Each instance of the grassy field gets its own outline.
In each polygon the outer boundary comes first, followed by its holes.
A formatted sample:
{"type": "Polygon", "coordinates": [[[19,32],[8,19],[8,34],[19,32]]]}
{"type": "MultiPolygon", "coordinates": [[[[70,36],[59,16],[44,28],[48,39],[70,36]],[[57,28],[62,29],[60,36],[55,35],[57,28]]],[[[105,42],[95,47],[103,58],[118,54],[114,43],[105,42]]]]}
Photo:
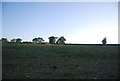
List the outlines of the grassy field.
{"type": "Polygon", "coordinates": [[[117,79],[118,77],[118,47],[116,46],[95,46],[73,45],[61,45],[55,46],[57,45],[52,46],[50,45],[30,44],[7,44],[2,46],[2,70],[3,71],[2,76],[3,79],[117,79]]]}

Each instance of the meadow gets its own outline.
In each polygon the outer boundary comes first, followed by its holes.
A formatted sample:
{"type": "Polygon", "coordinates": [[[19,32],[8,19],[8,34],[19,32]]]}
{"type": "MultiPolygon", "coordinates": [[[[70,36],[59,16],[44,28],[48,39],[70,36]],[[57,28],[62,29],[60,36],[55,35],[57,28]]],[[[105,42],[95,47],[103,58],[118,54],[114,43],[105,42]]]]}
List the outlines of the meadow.
{"type": "Polygon", "coordinates": [[[72,45],[50,45],[30,44],[3,44],[2,47],[2,78],[5,79],[117,79],[118,77],[118,47],[116,46],[98,46],[72,45]]]}

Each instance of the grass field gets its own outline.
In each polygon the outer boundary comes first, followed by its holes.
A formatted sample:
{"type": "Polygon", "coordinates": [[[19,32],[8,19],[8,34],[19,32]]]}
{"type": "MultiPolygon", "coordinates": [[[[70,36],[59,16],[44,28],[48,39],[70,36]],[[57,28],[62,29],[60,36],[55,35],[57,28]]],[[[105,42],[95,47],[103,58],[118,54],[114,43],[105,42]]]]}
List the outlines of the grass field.
{"type": "Polygon", "coordinates": [[[61,45],[55,46],[57,45],[52,46],[50,45],[30,44],[8,44],[4,45],[3,43],[2,50],[2,72],[3,70],[2,77],[4,79],[117,79],[118,77],[118,47],[116,46],[94,46],[74,45],[61,45]]]}

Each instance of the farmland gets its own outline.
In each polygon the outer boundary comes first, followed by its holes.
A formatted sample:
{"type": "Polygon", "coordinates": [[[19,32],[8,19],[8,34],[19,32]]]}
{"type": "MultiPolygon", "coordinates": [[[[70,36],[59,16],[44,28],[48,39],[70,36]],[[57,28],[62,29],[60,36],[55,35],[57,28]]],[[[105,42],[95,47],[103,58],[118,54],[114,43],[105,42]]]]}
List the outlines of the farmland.
{"type": "Polygon", "coordinates": [[[30,44],[3,44],[2,49],[2,78],[5,79],[117,79],[118,77],[118,47],[116,46],[97,46],[77,45],[50,45],[30,44]]]}

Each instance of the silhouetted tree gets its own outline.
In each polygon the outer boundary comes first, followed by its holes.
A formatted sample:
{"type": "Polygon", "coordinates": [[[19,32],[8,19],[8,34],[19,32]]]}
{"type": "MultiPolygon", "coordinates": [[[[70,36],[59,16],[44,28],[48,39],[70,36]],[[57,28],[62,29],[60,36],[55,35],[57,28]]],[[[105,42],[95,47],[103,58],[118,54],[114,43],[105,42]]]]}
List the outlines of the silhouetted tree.
{"type": "Polygon", "coordinates": [[[43,38],[38,37],[37,39],[39,42],[40,43],[44,42],[43,38]]]}
{"type": "Polygon", "coordinates": [[[37,43],[37,38],[34,38],[32,41],[35,43],[37,43]]]}
{"type": "Polygon", "coordinates": [[[102,41],[103,45],[106,45],[107,41],[106,36],[102,41]]]}
{"type": "Polygon", "coordinates": [[[59,44],[65,44],[65,42],[63,42],[67,40],[62,36],[61,36],[56,43],[59,44]]]}
{"type": "Polygon", "coordinates": [[[10,42],[6,39],[8,38],[1,38],[0,42],[1,41],[3,42],[1,43],[6,43],[10,42]]]}
{"type": "Polygon", "coordinates": [[[16,39],[11,39],[11,43],[16,43],[16,39]]]}
{"type": "Polygon", "coordinates": [[[52,36],[48,38],[49,40],[50,45],[51,44],[55,44],[56,40],[58,37],[57,37],[52,36]]]}
{"type": "Polygon", "coordinates": [[[43,43],[44,42],[43,38],[37,37],[39,38],[34,38],[32,41],[35,43],[43,43]]]}
{"type": "Polygon", "coordinates": [[[21,43],[22,39],[18,38],[16,39],[16,43],[21,43]]]}

